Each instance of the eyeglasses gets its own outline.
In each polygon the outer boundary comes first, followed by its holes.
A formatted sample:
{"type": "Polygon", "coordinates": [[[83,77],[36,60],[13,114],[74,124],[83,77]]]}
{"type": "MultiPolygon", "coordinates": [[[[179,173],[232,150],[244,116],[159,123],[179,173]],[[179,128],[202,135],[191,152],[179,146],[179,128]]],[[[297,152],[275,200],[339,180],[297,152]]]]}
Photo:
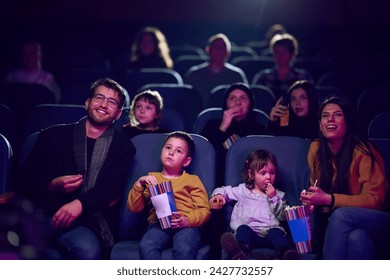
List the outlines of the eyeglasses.
{"type": "Polygon", "coordinates": [[[92,98],[94,101],[100,105],[102,104],[107,100],[108,107],[113,108],[117,108],[119,106],[119,102],[113,98],[108,98],[101,94],[95,94],[92,98]]]}

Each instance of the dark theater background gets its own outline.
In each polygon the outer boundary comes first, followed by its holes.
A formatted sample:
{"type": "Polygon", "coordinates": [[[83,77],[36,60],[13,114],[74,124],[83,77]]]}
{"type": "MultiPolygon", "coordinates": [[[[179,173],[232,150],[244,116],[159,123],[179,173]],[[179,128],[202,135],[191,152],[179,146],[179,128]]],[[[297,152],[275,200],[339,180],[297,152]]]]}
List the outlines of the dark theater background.
{"type": "Polygon", "coordinates": [[[146,25],[158,26],[166,35],[170,45],[185,44],[195,44],[203,47],[208,37],[216,32],[223,32],[238,46],[250,41],[258,41],[264,39],[265,32],[273,23],[280,23],[286,26],[289,32],[298,38],[301,48],[309,55],[330,55],[342,63],[347,63],[353,68],[353,63],[365,64],[369,67],[373,67],[372,63],[383,60],[381,55],[389,49],[389,30],[388,1],[318,0],[169,0],[153,1],[149,0],[139,1],[131,0],[14,0],[12,1],[1,1],[0,7],[1,53],[1,74],[15,62],[16,48],[18,41],[25,36],[33,36],[40,39],[46,52],[46,66],[56,70],[59,53],[69,44],[82,44],[87,41],[93,44],[109,59],[114,59],[119,55],[127,52],[137,30],[146,25]]]}
{"type": "MultiPolygon", "coordinates": [[[[0,80],[4,79],[7,72],[20,66],[20,45],[27,39],[37,39],[41,42],[43,55],[43,68],[52,72],[56,78],[62,91],[61,103],[74,104],[71,96],[70,101],[63,96],[70,92],[74,96],[74,91],[82,79],[84,93],[92,81],[103,76],[110,76],[124,85],[123,74],[129,59],[130,47],[138,31],[145,26],[156,26],[165,34],[170,47],[175,70],[184,76],[187,65],[179,69],[178,57],[184,53],[179,51],[184,46],[196,47],[202,51],[209,37],[220,32],[225,33],[237,49],[250,47],[256,56],[264,57],[268,47],[264,44],[266,33],[270,26],[277,23],[285,26],[288,32],[295,36],[299,43],[299,52],[296,62],[301,59],[301,68],[310,72],[318,86],[325,85],[320,83],[322,76],[328,73],[336,72],[347,73],[349,77],[336,80],[336,85],[341,87],[356,106],[361,92],[369,87],[390,86],[390,31],[389,2],[384,0],[193,0],[11,0],[2,0],[0,6],[0,80]],[[96,65],[98,69],[90,77],[84,73],[96,65]],[[104,75],[98,72],[104,67],[104,75]]],[[[252,77],[248,74],[248,70],[244,69],[250,84],[255,73],[261,70],[256,68],[251,70],[252,77]]],[[[377,111],[389,110],[382,101],[377,111]]],[[[389,105],[389,89],[385,94],[389,105]]],[[[136,91],[129,88],[131,97],[136,91]]],[[[235,56],[241,56],[243,52],[236,52],[235,56]]],[[[235,58],[232,53],[230,63],[235,58]]],[[[272,60],[268,51],[268,58],[272,60]]]]}

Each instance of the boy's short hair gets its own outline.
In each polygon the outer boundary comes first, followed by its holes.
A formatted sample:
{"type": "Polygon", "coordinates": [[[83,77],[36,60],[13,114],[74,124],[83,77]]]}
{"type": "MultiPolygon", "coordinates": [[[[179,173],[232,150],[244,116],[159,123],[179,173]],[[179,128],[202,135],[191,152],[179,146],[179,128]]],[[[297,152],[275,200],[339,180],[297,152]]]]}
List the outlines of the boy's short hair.
{"type": "Polygon", "coordinates": [[[185,132],[181,131],[176,131],[169,133],[164,142],[164,146],[165,144],[169,138],[173,138],[172,137],[181,139],[187,143],[188,149],[188,157],[192,157],[195,149],[195,144],[193,139],[191,135],[185,132]]]}
{"type": "Polygon", "coordinates": [[[144,91],[137,94],[133,99],[131,103],[129,114],[129,116],[130,122],[132,126],[136,126],[140,123],[136,120],[135,115],[135,109],[136,104],[139,100],[143,100],[151,104],[155,105],[156,109],[156,113],[158,117],[155,121],[155,125],[159,125],[162,116],[163,106],[163,101],[162,97],[158,91],[153,91],[149,89],[144,91]]]}

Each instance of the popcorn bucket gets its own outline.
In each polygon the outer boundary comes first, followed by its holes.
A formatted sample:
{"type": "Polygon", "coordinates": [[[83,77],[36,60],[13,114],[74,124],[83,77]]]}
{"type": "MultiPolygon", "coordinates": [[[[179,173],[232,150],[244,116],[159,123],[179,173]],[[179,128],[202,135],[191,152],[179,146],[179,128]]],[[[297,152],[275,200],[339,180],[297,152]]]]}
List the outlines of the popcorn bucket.
{"type": "Polygon", "coordinates": [[[171,219],[173,214],[176,210],[176,206],[174,196],[172,189],[171,181],[166,181],[149,187],[150,194],[152,203],[156,211],[156,214],[159,220],[162,229],[171,228],[171,219]]]}
{"type": "Polygon", "coordinates": [[[292,236],[296,246],[297,251],[300,253],[308,253],[312,252],[312,241],[311,243],[312,237],[311,228],[310,211],[309,207],[306,207],[302,205],[300,206],[286,207],[285,212],[286,216],[292,236]]]}

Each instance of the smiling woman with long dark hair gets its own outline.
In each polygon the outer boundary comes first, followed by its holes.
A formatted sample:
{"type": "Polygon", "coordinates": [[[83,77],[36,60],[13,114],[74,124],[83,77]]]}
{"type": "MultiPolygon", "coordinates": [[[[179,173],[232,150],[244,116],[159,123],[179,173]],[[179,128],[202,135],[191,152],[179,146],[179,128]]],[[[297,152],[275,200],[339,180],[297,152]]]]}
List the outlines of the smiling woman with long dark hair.
{"type": "MultiPolygon", "coordinates": [[[[313,141],[310,147],[308,155],[308,161],[311,173],[310,178],[310,186],[307,192],[301,193],[301,201],[305,204],[313,206],[319,219],[319,245],[325,234],[324,258],[331,259],[365,259],[374,256],[373,250],[367,250],[374,247],[372,243],[384,228],[377,224],[377,230],[371,229],[370,234],[365,228],[369,212],[373,210],[383,210],[385,206],[385,201],[388,190],[388,182],[385,175],[385,169],[382,157],[378,151],[360,132],[356,114],[354,108],[342,98],[333,97],[325,101],[320,108],[319,120],[320,130],[319,140],[313,141]],[[347,226],[353,223],[355,225],[348,231],[347,226]],[[344,244],[339,244],[341,240],[345,240],[344,244]]],[[[376,218],[370,219],[371,225],[376,218]]]]}

